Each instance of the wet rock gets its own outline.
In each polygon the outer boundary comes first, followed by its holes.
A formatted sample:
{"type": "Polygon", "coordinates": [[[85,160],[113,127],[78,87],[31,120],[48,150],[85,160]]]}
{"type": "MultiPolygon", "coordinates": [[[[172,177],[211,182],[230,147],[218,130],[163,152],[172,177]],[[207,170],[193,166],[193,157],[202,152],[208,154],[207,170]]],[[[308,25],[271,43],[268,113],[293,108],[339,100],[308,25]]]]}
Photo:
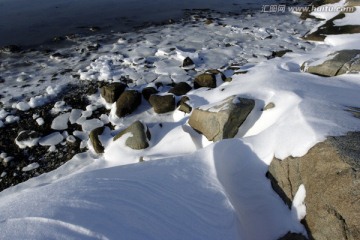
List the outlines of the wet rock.
{"type": "Polygon", "coordinates": [[[342,50],[329,55],[322,63],[318,64],[310,62],[305,62],[301,68],[307,72],[318,75],[323,76],[335,76],[350,72],[360,72],[360,50],[342,50]]]}
{"type": "Polygon", "coordinates": [[[141,103],[141,94],[135,90],[127,90],[122,93],[116,102],[116,115],[119,117],[123,117],[129,114],[130,114],[137,109],[137,108],[141,103]]]}
{"type": "Polygon", "coordinates": [[[149,146],[149,142],[151,138],[151,135],[147,127],[142,122],[138,121],[137,121],[130,125],[129,127],[122,131],[113,138],[113,142],[120,138],[127,133],[131,133],[131,136],[128,137],[125,142],[125,145],[133,149],[138,150],[147,148],[149,146]]]}
{"type": "Polygon", "coordinates": [[[188,57],[186,57],[183,61],[182,67],[187,69],[191,69],[195,67],[195,65],[192,59],[188,57]]]}
{"type": "Polygon", "coordinates": [[[189,125],[193,128],[201,133],[210,141],[218,141],[223,139],[232,138],[237,134],[239,128],[253,109],[255,105],[255,100],[243,98],[232,96],[219,103],[218,105],[203,106],[199,108],[193,110],[189,120],[189,125]]]}
{"type": "Polygon", "coordinates": [[[192,88],[188,83],[184,82],[179,82],[181,83],[177,83],[173,88],[168,91],[168,92],[173,94],[177,96],[185,95],[187,93],[191,90],[192,90],[192,88]]]}
{"type": "Polygon", "coordinates": [[[270,164],[269,171],[267,175],[271,182],[274,189],[284,201],[290,207],[298,187],[302,184],[304,184],[306,191],[305,203],[307,208],[304,223],[307,228],[310,239],[360,239],[360,204],[358,204],[360,197],[360,189],[359,185],[360,173],[360,132],[353,132],[345,136],[337,137],[330,137],[325,141],[314,146],[305,156],[296,158],[290,157],[283,160],[274,159],[270,164]]]}
{"type": "Polygon", "coordinates": [[[189,98],[187,96],[183,96],[179,102],[178,104],[179,110],[180,111],[184,112],[185,113],[190,113],[192,111],[192,107],[187,103],[185,102],[189,101],[189,98]]]}
{"type": "Polygon", "coordinates": [[[175,99],[174,95],[170,94],[166,94],[168,95],[151,95],[149,99],[149,102],[154,109],[155,112],[160,114],[170,112],[175,110],[175,99]]]}
{"type": "Polygon", "coordinates": [[[352,25],[336,26],[334,22],[336,20],[341,19],[345,17],[345,13],[340,13],[340,14],[331,19],[327,21],[315,31],[305,35],[303,39],[307,40],[316,41],[324,41],[327,35],[350,34],[359,33],[360,33],[360,25],[352,25]]]}
{"type": "Polygon", "coordinates": [[[95,151],[95,152],[99,154],[104,153],[104,148],[100,140],[99,139],[99,135],[103,134],[105,127],[100,127],[91,131],[89,135],[90,140],[93,147],[95,151]]]}
{"type": "Polygon", "coordinates": [[[21,51],[22,50],[21,47],[20,47],[16,45],[8,45],[6,46],[5,46],[1,48],[0,47],[0,52],[3,53],[8,53],[6,54],[13,53],[17,53],[21,51]]]}
{"type": "Polygon", "coordinates": [[[126,85],[121,83],[111,83],[100,88],[100,92],[102,97],[104,98],[107,103],[114,103],[120,96],[124,91],[126,87],[126,85]]]}
{"type": "Polygon", "coordinates": [[[292,50],[286,49],[285,50],[273,51],[271,57],[272,58],[279,57],[283,57],[286,53],[293,52],[292,50]]]}
{"type": "Polygon", "coordinates": [[[142,90],[142,94],[145,100],[149,101],[150,96],[154,94],[156,94],[159,92],[153,87],[147,87],[142,90]]]}

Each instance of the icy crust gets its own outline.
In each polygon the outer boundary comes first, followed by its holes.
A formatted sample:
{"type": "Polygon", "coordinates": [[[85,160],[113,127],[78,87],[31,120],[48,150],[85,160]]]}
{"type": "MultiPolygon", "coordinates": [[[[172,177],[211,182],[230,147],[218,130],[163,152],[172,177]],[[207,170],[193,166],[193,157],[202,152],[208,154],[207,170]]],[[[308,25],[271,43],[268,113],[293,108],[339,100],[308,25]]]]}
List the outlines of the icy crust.
{"type": "MultiPolygon", "coordinates": [[[[91,238],[108,239],[119,238],[176,239],[277,239],[289,231],[306,233],[300,222],[307,212],[304,203],[306,193],[304,186],[300,186],[290,210],[275,193],[265,175],[274,156],[281,159],[291,156],[297,157],[306,154],[310,148],[330,135],[340,135],[350,131],[360,131],[359,120],[344,110],[349,106],[358,106],[360,86],[358,74],[347,74],[330,78],[325,78],[301,72],[300,67],[308,59],[319,59],[336,50],[357,46],[360,34],[327,38],[326,44],[318,45],[301,41],[298,37],[304,34],[314,22],[302,21],[291,15],[263,15],[256,16],[219,18],[219,22],[208,25],[194,21],[188,24],[177,24],[119,35],[120,40],[112,44],[102,45],[99,51],[90,54],[92,62],[82,62],[76,71],[83,80],[98,79],[110,82],[126,80],[130,88],[139,90],[163,81],[163,86],[158,88],[162,94],[169,90],[168,83],[188,80],[209,69],[220,69],[232,82],[218,82],[217,89],[200,88],[191,90],[188,94],[190,107],[206,108],[220,105],[230,96],[239,96],[254,99],[256,104],[234,139],[211,143],[187,124],[189,115],[177,110],[164,114],[156,114],[146,101],[133,113],[123,118],[115,116],[116,104],[106,105],[98,92],[88,97],[91,103],[85,110],[64,108],[63,104],[56,104],[53,110],[60,116],[53,126],[65,128],[65,122],[81,125],[81,130],[75,130],[71,136],[58,131],[40,139],[38,144],[51,147],[66,141],[81,140],[82,147],[89,147],[89,151],[77,155],[71,160],[56,170],[0,192],[1,227],[5,239],[91,238]],[[143,150],[133,150],[125,145],[125,136],[114,142],[112,137],[137,120],[141,120],[151,132],[149,147],[143,150]],[[105,150],[103,155],[96,155],[92,152],[88,134],[93,128],[109,124],[114,125],[114,130],[106,125],[99,139],[105,150]],[[193,57],[196,69],[186,71],[180,66],[185,56],[193,57]],[[99,105],[107,107],[111,112],[98,118],[88,119],[99,105]],[[294,51],[282,57],[267,60],[272,51],[286,48],[294,51]],[[262,111],[268,103],[273,103],[274,108],[262,111]],[[41,204],[41,208],[33,208],[34,204],[41,204]]],[[[14,117],[11,110],[0,111],[1,122],[14,117]]]]}

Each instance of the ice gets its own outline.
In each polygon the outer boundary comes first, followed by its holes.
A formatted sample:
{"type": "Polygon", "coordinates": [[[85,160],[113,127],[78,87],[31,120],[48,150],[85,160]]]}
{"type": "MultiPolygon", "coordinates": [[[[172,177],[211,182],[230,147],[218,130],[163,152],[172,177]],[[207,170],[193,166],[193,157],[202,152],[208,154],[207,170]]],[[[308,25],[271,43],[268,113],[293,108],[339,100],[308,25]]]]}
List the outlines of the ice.
{"type": "Polygon", "coordinates": [[[81,125],[82,125],[82,130],[85,132],[90,132],[94,129],[100,127],[102,127],[104,124],[101,120],[97,119],[92,119],[84,121],[81,125]]]}
{"type": "Polygon", "coordinates": [[[36,121],[39,126],[42,126],[45,122],[43,118],[37,118],[36,121]]]}
{"type": "Polygon", "coordinates": [[[61,114],[55,118],[54,119],[51,125],[51,128],[55,130],[64,130],[68,128],[68,122],[70,115],[70,113],[63,113],[65,114],[61,114]]]}
{"type": "Polygon", "coordinates": [[[28,103],[24,102],[19,102],[16,106],[17,109],[21,111],[28,111],[30,109],[30,105],[28,103]]]}
{"type": "Polygon", "coordinates": [[[54,132],[44,137],[39,140],[39,144],[43,146],[54,146],[62,142],[64,138],[59,132],[54,132]]]}
{"type": "Polygon", "coordinates": [[[8,115],[5,119],[5,123],[8,124],[10,124],[18,121],[21,119],[17,116],[11,115],[8,115]]]}
{"type": "Polygon", "coordinates": [[[22,171],[25,172],[31,171],[39,167],[40,166],[37,162],[33,162],[35,163],[32,163],[28,165],[27,166],[22,168],[22,171]]]}
{"type": "Polygon", "coordinates": [[[76,123],[77,120],[81,117],[82,111],[81,109],[72,109],[71,112],[69,119],[70,123],[72,124],[76,123]]]}

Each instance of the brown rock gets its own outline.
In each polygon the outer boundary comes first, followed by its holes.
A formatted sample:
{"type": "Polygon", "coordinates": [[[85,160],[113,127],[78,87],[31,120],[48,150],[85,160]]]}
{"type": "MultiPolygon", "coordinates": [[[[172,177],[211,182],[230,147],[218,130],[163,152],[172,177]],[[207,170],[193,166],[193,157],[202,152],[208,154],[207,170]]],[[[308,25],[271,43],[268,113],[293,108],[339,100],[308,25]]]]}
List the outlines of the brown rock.
{"type": "Polygon", "coordinates": [[[168,92],[173,94],[177,96],[185,95],[187,93],[191,90],[192,90],[192,87],[188,84],[185,82],[179,82],[181,83],[177,83],[173,88],[168,91],[168,92]]]}
{"type": "Polygon", "coordinates": [[[128,90],[124,92],[120,95],[120,96],[116,102],[116,115],[119,117],[123,117],[131,113],[136,110],[136,109],[141,103],[141,94],[138,92],[134,90],[128,90]]]}
{"type": "Polygon", "coordinates": [[[109,103],[114,103],[119,97],[122,94],[126,87],[127,86],[121,83],[111,83],[100,88],[100,92],[102,97],[109,103]]]}
{"type": "Polygon", "coordinates": [[[95,151],[95,152],[99,154],[104,153],[104,148],[100,140],[99,139],[99,134],[100,136],[103,132],[105,128],[104,127],[100,127],[91,131],[89,135],[90,140],[93,147],[95,151]]]}
{"type": "Polygon", "coordinates": [[[149,99],[149,102],[154,109],[155,112],[160,114],[170,112],[175,110],[175,99],[174,95],[170,94],[166,95],[151,95],[149,99]]]}
{"type": "Polygon", "coordinates": [[[282,198],[286,203],[290,206],[298,187],[303,183],[307,192],[305,201],[307,212],[304,223],[307,228],[310,239],[347,239],[351,240],[360,239],[360,206],[359,202],[360,196],[360,148],[360,132],[354,132],[345,136],[337,137],[330,137],[325,141],[314,146],[305,156],[297,158],[290,157],[282,161],[274,159],[271,164],[267,175],[271,180],[273,188],[282,198]]]}

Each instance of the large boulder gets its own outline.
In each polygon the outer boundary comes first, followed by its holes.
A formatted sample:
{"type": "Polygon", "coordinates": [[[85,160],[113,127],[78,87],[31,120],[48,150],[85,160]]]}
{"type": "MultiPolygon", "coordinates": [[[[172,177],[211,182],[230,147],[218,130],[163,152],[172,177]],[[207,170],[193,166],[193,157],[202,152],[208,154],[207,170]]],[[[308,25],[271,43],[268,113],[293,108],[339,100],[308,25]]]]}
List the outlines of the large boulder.
{"type": "Polygon", "coordinates": [[[125,144],[127,146],[133,149],[138,150],[147,148],[149,145],[148,141],[151,139],[151,135],[147,127],[142,122],[138,121],[136,121],[131,125],[127,128],[116,135],[113,139],[115,141],[120,138],[127,133],[131,133],[132,136],[130,136],[126,139],[125,144]]]}
{"type": "Polygon", "coordinates": [[[330,239],[347,239],[351,240],[360,239],[360,206],[359,202],[360,196],[360,132],[354,132],[345,136],[337,137],[330,137],[325,141],[314,146],[305,156],[296,158],[290,157],[284,160],[274,159],[270,165],[268,175],[274,189],[289,207],[300,184],[304,184],[306,191],[306,197],[305,201],[307,212],[304,223],[307,228],[310,239],[317,239],[321,240],[330,239]]]}
{"type": "Polygon", "coordinates": [[[194,109],[190,117],[189,121],[189,125],[196,130],[203,134],[208,140],[213,141],[218,141],[222,139],[233,138],[237,133],[239,128],[246,119],[255,106],[255,101],[251,99],[242,98],[235,96],[231,96],[220,103],[216,105],[209,105],[203,106],[199,108],[194,109]]]}
{"type": "Polygon", "coordinates": [[[100,88],[100,92],[102,97],[104,98],[107,103],[114,103],[120,96],[124,91],[126,87],[126,85],[121,83],[111,83],[100,88]]]}
{"type": "Polygon", "coordinates": [[[119,117],[123,117],[131,113],[136,110],[136,109],[141,103],[141,94],[135,90],[127,90],[122,93],[116,102],[116,115],[119,117]]]}
{"type": "Polygon", "coordinates": [[[105,128],[103,127],[98,127],[100,128],[96,128],[90,132],[89,137],[90,140],[93,147],[95,151],[95,152],[99,154],[104,153],[104,148],[100,140],[99,139],[99,135],[103,134],[103,132],[105,128]]]}
{"type": "Polygon", "coordinates": [[[187,93],[191,90],[192,90],[192,88],[188,83],[184,82],[180,82],[180,83],[175,84],[175,86],[168,91],[168,92],[173,94],[177,96],[181,96],[186,94],[187,93]]]}
{"type": "Polygon", "coordinates": [[[349,72],[360,72],[360,50],[342,50],[329,55],[323,62],[319,64],[316,62],[306,62],[303,64],[302,69],[310,73],[323,76],[335,76],[343,74],[349,72]]]}
{"type": "Polygon", "coordinates": [[[174,111],[176,107],[174,95],[170,94],[166,94],[168,95],[151,95],[149,99],[149,102],[154,109],[155,112],[160,114],[169,112],[174,111]]]}

